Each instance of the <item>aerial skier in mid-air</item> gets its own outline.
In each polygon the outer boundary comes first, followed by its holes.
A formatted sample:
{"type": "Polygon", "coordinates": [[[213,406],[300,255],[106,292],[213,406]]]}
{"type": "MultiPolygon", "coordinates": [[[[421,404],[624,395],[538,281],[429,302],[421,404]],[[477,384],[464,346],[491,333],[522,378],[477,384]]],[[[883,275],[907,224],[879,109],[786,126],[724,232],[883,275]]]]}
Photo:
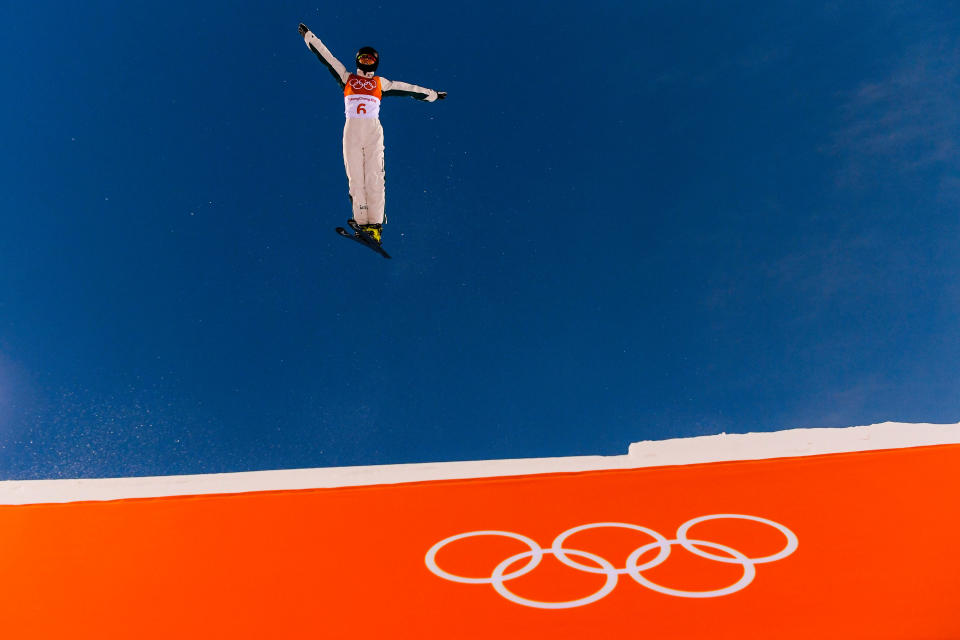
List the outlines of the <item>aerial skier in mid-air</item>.
{"type": "Polygon", "coordinates": [[[336,231],[346,237],[357,240],[386,257],[390,257],[382,248],[382,227],[385,221],[385,176],[383,131],[379,119],[381,97],[394,96],[408,96],[428,102],[446,98],[446,93],[402,82],[392,81],[375,74],[379,64],[379,53],[371,47],[363,47],[356,53],[356,73],[349,73],[346,68],[327,48],[317,36],[301,23],[298,28],[307,46],[328,69],[338,82],[344,93],[346,122],[343,133],[343,152],[353,216],[348,223],[355,233],[351,234],[339,226],[336,231]]]}

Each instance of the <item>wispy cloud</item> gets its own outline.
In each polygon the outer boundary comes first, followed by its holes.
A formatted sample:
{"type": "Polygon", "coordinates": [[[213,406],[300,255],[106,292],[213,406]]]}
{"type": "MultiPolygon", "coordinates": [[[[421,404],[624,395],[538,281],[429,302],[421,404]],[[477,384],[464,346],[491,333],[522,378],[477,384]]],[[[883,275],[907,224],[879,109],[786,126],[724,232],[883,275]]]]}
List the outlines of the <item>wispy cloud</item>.
{"type": "Polygon", "coordinates": [[[819,307],[830,305],[839,296],[847,296],[875,277],[873,271],[877,266],[870,263],[870,256],[875,255],[882,245],[881,240],[875,232],[867,230],[855,234],[845,233],[838,237],[804,245],[802,249],[784,255],[765,270],[768,278],[780,288],[793,291],[804,300],[807,311],[819,311],[819,307]]]}
{"type": "Polygon", "coordinates": [[[845,161],[840,177],[841,185],[860,186],[871,183],[883,173],[892,170],[903,172],[939,171],[941,195],[957,194],[957,180],[960,175],[960,46],[943,42],[938,45],[925,44],[909,52],[886,77],[862,83],[846,96],[841,111],[842,124],[834,135],[832,150],[845,161]]]}

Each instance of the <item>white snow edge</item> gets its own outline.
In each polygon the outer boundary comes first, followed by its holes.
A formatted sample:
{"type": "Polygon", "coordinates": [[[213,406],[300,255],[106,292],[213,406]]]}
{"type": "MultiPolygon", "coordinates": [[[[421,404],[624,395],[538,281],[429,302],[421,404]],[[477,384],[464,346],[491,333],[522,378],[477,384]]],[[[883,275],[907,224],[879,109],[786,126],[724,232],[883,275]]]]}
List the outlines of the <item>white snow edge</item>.
{"type": "Polygon", "coordinates": [[[262,471],[215,474],[95,479],[0,481],[0,505],[13,505],[250,492],[360,486],[425,481],[653,467],[728,461],[754,460],[960,443],[960,425],[910,424],[889,422],[867,426],[840,428],[795,429],[772,432],[716,435],[632,443],[627,455],[490,460],[262,471]]]}

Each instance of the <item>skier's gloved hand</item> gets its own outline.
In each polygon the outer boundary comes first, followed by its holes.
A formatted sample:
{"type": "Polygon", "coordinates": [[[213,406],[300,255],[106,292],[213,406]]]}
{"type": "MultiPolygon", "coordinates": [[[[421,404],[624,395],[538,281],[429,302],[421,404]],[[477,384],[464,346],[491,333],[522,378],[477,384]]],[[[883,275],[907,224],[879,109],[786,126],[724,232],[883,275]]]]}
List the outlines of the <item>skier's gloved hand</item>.
{"type": "Polygon", "coordinates": [[[437,100],[441,100],[446,99],[447,95],[447,92],[443,91],[437,91],[437,100]]]}
{"type": "Polygon", "coordinates": [[[301,36],[305,36],[306,34],[309,30],[307,26],[300,22],[298,30],[301,36]]]}

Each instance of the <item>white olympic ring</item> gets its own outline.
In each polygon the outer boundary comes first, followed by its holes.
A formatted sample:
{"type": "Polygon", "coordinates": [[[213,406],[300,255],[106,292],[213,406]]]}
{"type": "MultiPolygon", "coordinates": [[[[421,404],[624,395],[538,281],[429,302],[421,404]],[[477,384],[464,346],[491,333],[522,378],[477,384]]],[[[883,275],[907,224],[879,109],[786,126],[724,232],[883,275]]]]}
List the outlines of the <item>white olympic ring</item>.
{"type": "Polygon", "coordinates": [[[662,594],[679,597],[696,598],[718,597],[735,593],[747,587],[755,577],[757,564],[767,563],[782,559],[792,554],[799,546],[798,538],[788,527],[765,518],[739,514],[714,514],[691,519],[680,526],[675,539],[668,539],[654,530],[637,525],[615,522],[602,522],[576,526],[561,533],[554,540],[550,548],[543,548],[529,537],[506,531],[487,530],[462,533],[441,540],[430,548],[425,557],[427,568],[437,576],[451,581],[469,584],[490,584],[505,599],[524,606],[547,609],[564,609],[587,605],[602,599],[616,587],[620,575],[627,574],[642,586],[662,594]],[[527,574],[537,567],[545,554],[549,554],[568,567],[584,572],[605,575],[607,580],[600,589],[591,595],[574,600],[559,602],[546,602],[520,597],[508,589],[503,583],[527,574]],[[674,545],[679,545],[688,551],[703,558],[743,566],[743,576],[733,584],[720,589],[705,591],[687,591],[669,588],[653,582],[641,573],[660,565],[668,558],[674,545]],[[440,568],[436,562],[436,554],[450,543],[467,538],[480,536],[501,536],[516,539],[528,546],[529,550],[511,556],[499,563],[488,578],[474,578],[455,575],[440,568]],[[782,550],[774,554],[758,558],[751,558],[739,551],[723,544],[687,537],[689,529],[699,523],[717,519],[740,519],[758,522],[775,528],[785,536],[787,543],[782,550]],[[617,568],[605,558],[586,551],[562,547],[568,537],[578,532],[596,528],[624,528],[639,531],[655,538],[653,542],[640,546],[629,555],[623,568],[617,568]],[[655,547],[659,550],[655,558],[641,565],[638,560],[655,547]],[[507,568],[527,557],[529,561],[517,570],[507,573],[507,568]],[[595,567],[571,560],[570,555],[587,559],[595,563],[595,567]],[[702,546],[728,554],[724,556],[703,551],[702,546]]]}
{"type": "MultiPolygon", "coordinates": [[[[661,586],[649,580],[640,573],[641,569],[636,567],[636,560],[646,552],[660,544],[656,542],[645,545],[635,550],[628,559],[627,564],[631,577],[642,585],[662,594],[680,597],[700,598],[715,597],[732,594],[744,588],[750,584],[755,576],[755,566],[752,560],[740,552],[727,546],[706,541],[685,539],[667,540],[668,546],[679,543],[689,550],[697,548],[691,544],[711,547],[731,554],[734,558],[725,558],[725,562],[733,562],[741,564],[744,569],[744,575],[733,585],[717,590],[696,592],[677,590],[661,586]]],[[[704,557],[713,557],[697,550],[694,554],[704,557]]]]}
{"type": "Polygon", "coordinates": [[[354,78],[349,81],[351,87],[355,89],[360,89],[371,90],[375,89],[376,85],[375,81],[368,79],[354,78]]]}
{"type": "MultiPolygon", "coordinates": [[[[604,527],[632,529],[646,533],[658,541],[653,545],[660,545],[660,554],[650,563],[648,568],[655,566],[663,562],[669,554],[669,546],[665,537],[651,529],[637,525],[613,522],[604,522],[577,526],[567,530],[556,537],[553,542],[552,547],[553,554],[562,562],[573,568],[590,573],[605,573],[603,569],[598,569],[570,561],[566,556],[562,545],[568,536],[583,530],[604,527]]],[[[629,563],[625,568],[614,570],[619,574],[630,573],[629,563]]]]}
{"type": "Polygon", "coordinates": [[[437,566],[435,560],[436,553],[446,544],[463,538],[486,535],[510,537],[525,543],[531,548],[531,560],[524,568],[500,578],[504,580],[509,580],[523,575],[534,569],[542,559],[543,551],[535,541],[523,535],[502,531],[475,531],[451,536],[429,550],[426,557],[427,564],[435,574],[447,580],[469,584],[486,584],[491,582],[491,578],[471,578],[459,576],[444,571],[437,566]]]}
{"type": "MultiPolygon", "coordinates": [[[[495,568],[491,580],[495,590],[508,600],[531,607],[556,609],[571,608],[586,605],[601,599],[614,589],[618,581],[618,575],[612,564],[600,556],[588,552],[576,550],[564,550],[564,554],[571,554],[585,557],[601,565],[600,573],[604,573],[607,577],[605,584],[600,590],[590,596],[571,601],[559,602],[541,602],[520,597],[508,590],[504,585],[507,578],[503,575],[503,571],[513,563],[527,556],[542,558],[542,553],[557,554],[555,549],[544,549],[539,551],[531,550],[517,554],[503,561],[495,568]]],[[[529,563],[521,571],[528,573],[532,568],[529,563]]]]}

